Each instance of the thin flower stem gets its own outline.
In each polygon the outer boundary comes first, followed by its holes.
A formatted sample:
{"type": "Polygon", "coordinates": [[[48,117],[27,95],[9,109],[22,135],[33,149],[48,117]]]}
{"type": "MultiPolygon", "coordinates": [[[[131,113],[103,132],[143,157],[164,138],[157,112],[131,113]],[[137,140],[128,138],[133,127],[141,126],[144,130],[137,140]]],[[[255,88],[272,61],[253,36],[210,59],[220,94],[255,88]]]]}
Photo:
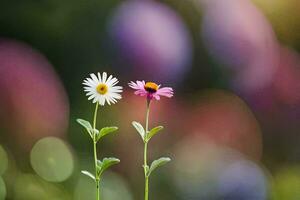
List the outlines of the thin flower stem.
{"type": "MultiPolygon", "coordinates": [[[[99,186],[100,180],[97,174],[97,147],[96,134],[94,133],[93,143],[94,157],[95,170],[95,174],[96,180],[95,179],[96,185],[96,200],[100,200],[100,184],[99,186]]],[[[96,127],[97,116],[99,104],[97,101],[94,114],[93,124],[93,128],[95,131],[96,127]]]]}
{"type": "Polygon", "coordinates": [[[148,200],[148,196],[149,184],[149,178],[148,175],[145,179],[145,200],[148,200]]]}
{"type": "Polygon", "coordinates": [[[146,134],[147,134],[149,127],[148,128],[149,123],[149,119],[150,105],[151,100],[147,100],[147,104],[146,119],[146,128],[145,126],[146,130],[146,134]]]}
{"type": "MultiPolygon", "coordinates": [[[[147,152],[148,142],[145,142],[144,145],[144,166],[145,182],[145,198],[143,199],[148,200],[149,196],[149,177],[147,173],[147,166],[148,168],[147,159],[147,152]]],[[[146,118],[146,122],[145,129],[147,135],[148,133],[149,120],[150,104],[150,100],[147,100],[147,105],[146,118]]]]}
{"type": "Polygon", "coordinates": [[[99,105],[98,101],[96,104],[94,115],[93,123],[93,127],[95,130],[96,126],[97,114],[99,105]]]}
{"type": "Polygon", "coordinates": [[[148,177],[146,168],[147,164],[147,141],[144,146],[144,166],[145,182],[145,200],[148,200],[149,186],[149,177],[148,177]]]}

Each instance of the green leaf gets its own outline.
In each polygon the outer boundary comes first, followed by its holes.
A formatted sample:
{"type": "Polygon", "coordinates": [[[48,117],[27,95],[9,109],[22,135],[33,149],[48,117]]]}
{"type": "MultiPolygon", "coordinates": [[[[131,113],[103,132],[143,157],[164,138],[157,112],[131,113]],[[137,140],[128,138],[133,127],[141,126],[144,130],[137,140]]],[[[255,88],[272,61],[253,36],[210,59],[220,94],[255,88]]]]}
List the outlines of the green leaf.
{"type": "Polygon", "coordinates": [[[97,161],[97,166],[102,166],[102,161],[98,160],[97,161]]]}
{"type": "Polygon", "coordinates": [[[117,129],[118,131],[118,127],[113,126],[111,127],[105,127],[100,130],[100,132],[97,137],[97,141],[102,137],[116,131],[117,129]]]}
{"type": "Polygon", "coordinates": [[[83,170],[82,172],[81,170],[81,173],[93,179],[94,181],[95,179],[94,175],[87,171],[83,170]]]}
{"type": "Polygon", "coordinates": [[[97,129],[93,129],[93,132],[92,132],[96,137],[96,138],[100,136],[98,136],[99,134],[99,130],[97,129]]]}
{"type": "Polygon", "coordinates": [[[151,173],[157,168],[164,165],[169,162],[171,161],[171,159],[167,157],[163,157],[161,158],[160,158],[156,160],[153,161],[150,167],[148,174],[149,177],[151,173]]]}
{"type": "MultiPolygon", "coordinates": [[[[102,161],[98,160],[97,160],[97,175],[100,174],[103,162],[102,164],[102,161]]],[[[98,178],[99,178],[99,177],[98,176],[98,178]]]]}
{"type": "Polygon", "coordinates": [[[155,135],[161,130],[165,127],[162,126],[158,126],[153,128],[148,132],[146,141],[147,142],[155,135]]]}
{"type": "Polygon", "coordinates": [[[108,158],[104,158],[102,162],[101,161],[101,165],[99,171],[97,169],[98,176],[100,177],[104,171],[110,167],[111,166],[119,163],[120,161],[119,159],[112,157],[108,158]]]}
{"type": "Polygon", "coordinates": [[[92,133],[93,133],[93,129],[90,123],[90,122],[87,121],[82,119],[77,119],[76,121],[86,129],[89,134],[91,138],[93,138],[92,133]]]}
{"type": "Polygon", "coordinates": [[[145,141],[145,135],[146,135],[145,131],[143,127],[139,122],[133,121],[132,124],[133,126],[138,132],[144,141],[145,141]]]}
{"type": "Polygon", "coordinates": [[[144,170],[146,177],[149,172],[149,166],[147,165],[143,165],[144,170]]]}

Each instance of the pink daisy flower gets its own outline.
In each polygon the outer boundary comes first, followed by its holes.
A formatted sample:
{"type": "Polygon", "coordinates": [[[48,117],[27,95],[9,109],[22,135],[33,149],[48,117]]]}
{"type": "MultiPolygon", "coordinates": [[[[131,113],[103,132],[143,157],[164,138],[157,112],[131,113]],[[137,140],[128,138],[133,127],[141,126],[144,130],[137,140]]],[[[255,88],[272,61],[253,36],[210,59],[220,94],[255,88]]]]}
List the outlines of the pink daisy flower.
{"type": "Polygon", "coordinates": [[[134,92],[135,95],[144,96],[146,96],[148,100],[152,100],[154,97],[156,100],[160,100],[160,96],[164,96],[170,98],[173,96],[173,89],[170,87],[164,87],[160,88],[160,86],[153,82],[149,82],[145,83],[145,81],[138,81],[134,82],[132,81],[127,85],[137,91],[134,92]]]}

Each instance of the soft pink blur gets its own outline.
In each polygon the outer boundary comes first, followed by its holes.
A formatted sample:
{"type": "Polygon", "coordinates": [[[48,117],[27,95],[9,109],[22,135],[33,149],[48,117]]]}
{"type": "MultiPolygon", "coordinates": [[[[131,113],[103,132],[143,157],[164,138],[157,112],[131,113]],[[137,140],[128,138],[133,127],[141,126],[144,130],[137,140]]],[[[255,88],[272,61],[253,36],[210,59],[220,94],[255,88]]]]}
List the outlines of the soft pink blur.
{"type": "Polygon", "coordinates": [[[300,105],[300,54],[293,50],[288,48],[282,47],[280,53],[280,64],[278,70],[277,70],[273,80],[273,85],[275,94],[280,101],[287,105],[300,105]]]}
{"type": "Polygon", "coordinates": [[[62,84],[56,74],[51,65],[43,55],[26,44],[16,41],[5,39],[0,39],[0,72],[1,76],[0,83],[0,117],[3,124],[7,131],[5,137],[8,137],[10,141],[17,142],[18,147],[29,149],[35,141],[45,136],[63,136],[68,126],[69,108],[67,96],[62,84]]]}
{"type": "Polygon", "coordinates": [[[194,137],[190,137],[181,141],[176,145],[175,145],[173,150],[176,157],[172,163],[171,168],[174,175],[173,178],[176,189],[182,194],[182,199],[186,199],[187,195],[191,199],[252,199],[259,200],[266,199],[269,185],[265,171],[262,167],[251,160],[246,156],[234,149],[211,142],[205,139],[200,140],[194,137]],[[238,196],[238,198],[233,198],[234,196],[238,196]]]}
{"type": "Polygon", "coordinates": [[[189,109],[184,119],[186,119],[182,125],[182,130],[186,131],[182,134],[191,134],[197,136],[201,142],[201,140],[209,140],[216,144],[230,147],[239,151],[253,159],[258,160],[262,157],[262,136],[260,127],[255,117],[245,102],[235,95],[229,92],[220,90],[210,90],[202,93],[199,98],[198,102],[189,106],[189,109]]]}
{"type": "Polygon", "coordinates": [[[208,50],[214,58],[215,58],[231,72],[231,80],[232,88],[239,92],[251,92],[259,90],[268,86],[272,79],[278,65],[278,46],[276,38],[271,26],[262,13],[248,0],[237,0],[217,1],[214,0],[210,1],[205,1],[204,16],[202,27],[202,32],[203,40],[208,50]]]}
{"type": "Polygon", "coordinates": [[[298,124],[298,122],[300,111],[299,107],[300,103],[300,61],[300,55],[295,51],[286,47],[281,47],[279,56],[280,62],[278,67],[273,77],[270,85],[266,88],[260,91],[250,94],[245,94],[244,96],[251,105],[254,110],[259,111],[261,116],[264,116],[264,120],[272,119],[274,122],[275,118],[279,123],[274,123],[271,125],[275,127],[287,124],[298,124]]]}

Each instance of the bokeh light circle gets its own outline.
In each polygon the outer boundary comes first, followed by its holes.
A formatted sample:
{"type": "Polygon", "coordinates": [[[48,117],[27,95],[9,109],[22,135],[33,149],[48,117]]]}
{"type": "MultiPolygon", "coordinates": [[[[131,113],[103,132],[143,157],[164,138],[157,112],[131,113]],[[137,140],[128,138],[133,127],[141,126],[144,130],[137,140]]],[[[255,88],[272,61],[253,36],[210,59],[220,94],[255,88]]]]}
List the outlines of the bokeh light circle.
{"type": "Polygon", "coordinates": [[[288,165],[283,167],[282,167],[275,172],[274,179],[273,189],[275,200],[280,200],[285,199],[289,200],[290,199],[300,199],[300,166],[298,165],[288,165]]]}
{"type": "Polygon", "coordinates": [[[5,200],[6,194],[6,186],[2,178],[0,176],[0,200],[5,200]]]}
{"type": "Polygon", "coordinates": [[[231,92],[224,90],[211,89],[211,90],[202,91],[201,95],[197,99],[197,103],[194,103],[189,109],[185,117],[189,119],[182,123],[182,132],[187,134],[185,130],[188,130],[188,134],[196,136],[200,141],[204,138],[209,140],[217,144],[233,148],[255,160],[260,160],[262,153],[262,133],[261,128],[254,114],[245,102],[240,98],[231,92]]]}
{"type": "Polygon", "coordinates": [[[109,26],[109,32],[112,39],[119,51],[119,55],[125,63],[122,63],[120,70],[124,70],[128,71],[128,67],[132,66],[132,69],[131,73],[138,75],[143,79],[148,78],[156,81],[160,80],[176,82],[183,80],[184,74],[188,71],[192,57],[192,46],[191,37],[184,22],[178,14],[166,5],[155,1],[125,1],[116,9],[109,26]],[[125,65],[127,69],[122,69],[125,65]]]}
{"type": "Polygon", "coordinates": [[[69,147],[60,139],[53,137],[47,137],[40,140],[36,143],[31,151],[30,158],[31,164],[36,173],[43,178],[48,181],[56,182],[60,182],[65,180],[70,177],[73,171],[74,167],[74,159],[71,151],[69,147]]]}
{"type": "Polygon", "coordinates": [[[3,174],[6,170],[8,166],[8,157],[6,152],[2,146],[0,144],[0,176],[3,175],[3,174]]]}
{"type": "MultiPolygon", "coordinates": [[[[115,173],[111,172],[105,172],[101,180],[101,194],[102,198],[100,199],[118,200],[122,199],[123,200],[133,200],[133,197],[126,182],[122,177],[115,173]]],[[[93,180],[88,177],[81,175],[78,181],[74,191],[74,200],[90,199],[94,199],[96,194],[95,193],[95,185],[93,180]]]]}
{"type": "Polygon", "coordinates": [[[6,131],[4,135],[15,149],[22,151],[26,150],[26,154],[31,149],[33,145],[38,139],[48,136],[61,136],[65,134],[68,125],[69,113],[69,107],[67,95],[62,83],[47,58],[40,52],[29,45],[19,41],[5,38],[0,38],[0,74],[2,74],[0,81],[0,119],[6,131]]]}
{"type": "Polygon", "coordinates": [[[234,200],[265,200],[269,191],[269,181],[264,170],[259,165],[252,161],[248,160],[246,156],[235,150],[225,146],[217,145],[208,140],[203,139],[202,142],[192,137],[176,144],[174,148],[174,153],[176,156],[172,169],[174,181],[174,187],[176,187],[182,199],[211,199],[234,200]]]}
{"type": "Polygon", "coordinates": [[[118,200],[120,199],[125,200],[133,200],[133,197],[126,182],[122,177],[115,173],[109,172],[105,174],[104,173],[102,184],[103,182],[103,199],[118,200]]]}
{"type": "Polygon", "coordinates": [[[19,174],[17,178],[16,179],[13,190],[14,194],[13,199],[16,200],[71,200],[70,196],[63,187],[46,181],[39,177],[39,176],[31,174],[19,174]]]}
{"type": "Polygon", "coordinates": [[[225,167],[218,179],[218,191],[220,195],[222,200],[241,200],[239,199],[248,200],[266,200],[268,195],[268,181],[263,171],[259,166],[254,163],[250,161],[244,160],[235,161],[235,162],[225,167]]]}
{"type": "Polygon", "coordinates": [[[204,16],[202,26],[202,34],[203,40],[208,50],[213,57],[219,61],[222,65],[226,67],[225,71],[231,71],[231,87],[240,92],[252,92],[266,87],[270,84],[278,64],[278,56],[279,50],[277,41],[271,25],[261,12],[253,5],[251,1],[245,0],[233,0],[221,1],[211,0],[206,2],[207,4],[204,11],[204,16]]]}
{"type": "Polygon", "coordinates": [[[294,126],[291,124],[298,124],[299,113],[300,97],[300,54],[293,49],[281,45],[280,50],[279,59],[280,61],[276,71],[272,79],[271,85],[263,90],[248,94],[243,94],[243,96],[251,106],[265,120],[273,120],[272,124],[274,129],[274,125],[281,126],[287,123],[289,127],[294,126]],[[280,123],[274,123],[275,118],[280,123]]]}
{"type": "Polygon", "coordinates": [[[266,15],[271,22],[275,30],[277,35],[281,41],[291,47],[295,47],[299,46],[300,42],[300,36],[299,32],[300,22],[300,16],[299,12],[300,2],[297,0],[274,0],[270,1],[266,0],[252,0],[266,15]]]}
{"type": "Polygon", "coordinates": [[[299,83],[300,77],[300,54],[296,51],[292,49],[286,47],[282,47],[280,53],[280,64],[276,73],[274,77],[272,86],[276,97],[280,100],[280,102],[293,106],[300,105],[300,81],[299,83]]]}
{"type": "Polygon", "coordinates": [[[242,159],[243,155],[236,151],[232,149],[219,145],[218,146],[214,144],[209,141],[204,139],[200,141],[192,137],[189,138],[182,141],[175,145],[174,149],[174,153],[176,157],[173,164],[174,184],[183,199],[218,199],[217,186],[217,180],[224,167],[236,160],[242,159]]]}

